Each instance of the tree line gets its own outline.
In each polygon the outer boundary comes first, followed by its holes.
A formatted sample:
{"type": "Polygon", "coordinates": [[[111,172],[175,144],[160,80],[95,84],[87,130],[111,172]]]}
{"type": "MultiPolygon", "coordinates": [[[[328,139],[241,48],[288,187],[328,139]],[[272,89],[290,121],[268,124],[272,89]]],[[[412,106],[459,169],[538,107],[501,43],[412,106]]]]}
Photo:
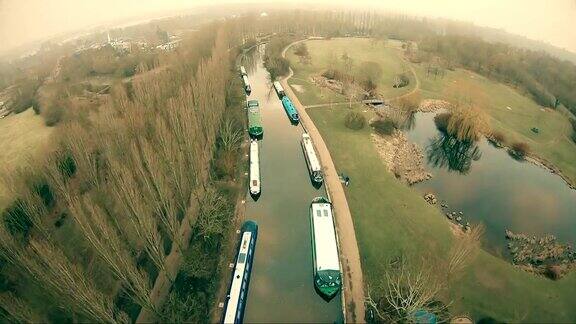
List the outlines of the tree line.
{"type": "Polygon", "coordinates": [[[576,94],[573,90],[573,86],[576,81],[576,67],[573,63],[555,58],[548,54],[514,47],[501,43],[489,43],[480,39],[471,37],[446,35],[448,36],[432,36],[426,37],[419,42],[419,50],[427,54],[437,55],[442,58],[447,68],[453,68],[458,65],[491,78],[516,86],[525,91],[538,103],[543,106],[555,108],[562,104],[572,111],[576,113],[576,94]]]}
{"type": "MultiPolygon", "coordinates": [[[[206,202],[227,199],[212,184],[210,170],[226,108],[231,75],[231,58],[229,34],[224,26],[209,26],[196,38],[188,40],[181,50],[166,58],[166,69],[115,86],[105,106],[83,118],[68,120],[58,128],[59,147],[31,171],[23,171],[6,176],[17,199],[3,212],[0,227],[1,297],[3,301],[0,314],[8,320],[25,322],[58,321],[128,322],[134,320],[141,308],[159,315],[163,313],[162,303],[156,301],[150,295],[154,280],[167,267],[166,256],[173,249],[186,251],[190,242],[182,240],[182,231],[210,233],[211,217],[222,218],[222,214],[202,209],[206,202]]],[[[167,278],[173,283],[177,278],[167,278]]]]}

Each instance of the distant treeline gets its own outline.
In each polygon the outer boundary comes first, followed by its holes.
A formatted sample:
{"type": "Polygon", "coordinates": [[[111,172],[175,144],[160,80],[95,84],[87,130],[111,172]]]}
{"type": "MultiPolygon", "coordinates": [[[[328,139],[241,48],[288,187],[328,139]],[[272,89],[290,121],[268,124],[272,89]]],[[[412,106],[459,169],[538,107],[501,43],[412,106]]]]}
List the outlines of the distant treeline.
{"type": "Polygon", "coordinates": [[[439,56],[443,59],[447,67],[461,66],[491,78],[514,85],[526,91],[540,105],[556,108],[560,102],[576,114],[576,93],[574,89],[576,82],[576,66],[572,63],[555,58],[545,53],[521,49],[500,43],[489,43],[477,38],[461,36],[432,36],[422,39],[419,43],[419,50],[439,56]]]}

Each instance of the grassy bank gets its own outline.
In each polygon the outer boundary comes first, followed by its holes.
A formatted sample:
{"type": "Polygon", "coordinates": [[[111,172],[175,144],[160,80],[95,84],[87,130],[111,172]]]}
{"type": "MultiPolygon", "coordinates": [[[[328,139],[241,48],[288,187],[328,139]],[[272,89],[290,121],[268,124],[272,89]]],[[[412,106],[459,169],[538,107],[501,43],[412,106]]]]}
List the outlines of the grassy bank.
{"type": "MultiPolygon", "coordinates": [[[[401,255],[408,255],[425,258],[434,255],[445,255],[451,244],[451,234],[447,222],[438,209],[428,205],[417,191],[405,186],[387,171],[370,140],[370,130],[353,131],[344,127],[344,117],[349,108],[312,108],[307,110],[325,139],[338,170],[346,173],[352,178],[352,185],[345,190],[354,220],[366,282],[370,287],[383,277],[390,261],[401,255]]],[[[467,269],[463,276],[451,285],[447,298],[453,301],[452,310],[454,314],[467,313],[476,320],[487,317],[491,317],[501,321],[516,322],[523,320],[537,322],[559,322],[573,321],[576,317],[576,302],[571,296],[572,287],[576,284],[576,275],[572,274],[558,282],[540,278],[513,267],[504,261],[482,251],[475,261],[467,269]]]]}
{"type": "MultiPolygon", "coordinates": [[[[22,113],[9,116],[0,120],[0,168],[2,173],[9,173],[14,171],[20,167],[25,167],[37,156],[47,152],[47,145],[49,141],[49,137],[53,130],[45,126],[42,117],[36,115],[32,109],[29,109],[22,113]]],[[[0,210],[3,210],[10,198],[5,186],[0,178],[0,210]]]]}

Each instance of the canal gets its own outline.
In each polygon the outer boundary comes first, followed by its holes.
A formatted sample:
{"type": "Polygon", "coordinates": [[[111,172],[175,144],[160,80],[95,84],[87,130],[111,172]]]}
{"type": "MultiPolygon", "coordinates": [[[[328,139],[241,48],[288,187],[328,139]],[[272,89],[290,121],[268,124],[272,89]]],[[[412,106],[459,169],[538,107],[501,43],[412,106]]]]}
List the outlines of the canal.
{"type": "Polygon", "coordinates": [[[244,320],[245,323],[296,322],[308,322],[325,323],[342,322],[341,293],[329,302],[321,298],[314,289],[313,268],[309,215],[309,205],[314,197],[327,195],[323,186],[316,190],[312,185],[300,144],[303,128],[291,124],[269,80],[269,75],[263,65],[262,56],[264,50],[262,45],[244,57],[241,62],[246,66],[253,93],[247,98],[259,100],[265,134],[259,143],[260,147],[261,195],[257,200],[252,199],[246,187],[246,219],[255,220],[259,226],[258,239],[244,320]]]}
{"type": "Polygon", "coordinates": [[[416,113],[414,128],[406,132],[408,139],[419,145],[424,151],[428,171],[434,175],[432,179],[415,185],[422,193],[431,192],[437,195],[439,201],[444,201],[449,207],[444,212],[463,212],[463,222],[482,223],[486,228],[484,244],[485,248],[494,254],[507,257],[505,229],[538,237],[553,233],[561,243],[576,243],[576,191],[572,189],[557,175],[526,161],[519,161],[511,157],[505,149],[495,147],[485,139],[472,143],[460,142],[438,131],[434,122],[434,113],[416,113]]]}

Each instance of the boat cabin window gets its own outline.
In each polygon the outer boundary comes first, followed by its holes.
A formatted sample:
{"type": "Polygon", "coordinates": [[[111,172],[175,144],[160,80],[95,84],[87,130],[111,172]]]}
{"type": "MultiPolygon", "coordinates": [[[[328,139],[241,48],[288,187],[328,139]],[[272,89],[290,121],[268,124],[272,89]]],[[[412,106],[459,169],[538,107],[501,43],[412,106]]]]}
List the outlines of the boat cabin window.
{"type": "Polygon", "coordinates": [[[244,253],[240,253],[238,257],[238,262],[239,264],[243,264],[245,262],[246,258],[246,254],[244,253]]]}

